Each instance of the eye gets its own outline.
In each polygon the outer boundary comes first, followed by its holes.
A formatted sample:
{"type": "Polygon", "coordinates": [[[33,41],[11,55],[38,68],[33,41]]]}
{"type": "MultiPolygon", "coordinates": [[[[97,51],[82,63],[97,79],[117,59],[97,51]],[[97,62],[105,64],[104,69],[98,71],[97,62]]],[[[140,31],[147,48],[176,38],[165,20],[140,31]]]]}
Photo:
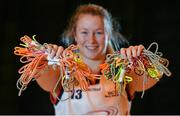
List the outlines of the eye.
{"type": "Polygon", "coordinates": [[[97,35],[102,35],[104,33],[101,31],[96,32],[97,35]]]}
{"type": "Polygon", "coordinates": [[[81,34],[86,35],[89,33],[86,31],[82,31],[81,34]]]}

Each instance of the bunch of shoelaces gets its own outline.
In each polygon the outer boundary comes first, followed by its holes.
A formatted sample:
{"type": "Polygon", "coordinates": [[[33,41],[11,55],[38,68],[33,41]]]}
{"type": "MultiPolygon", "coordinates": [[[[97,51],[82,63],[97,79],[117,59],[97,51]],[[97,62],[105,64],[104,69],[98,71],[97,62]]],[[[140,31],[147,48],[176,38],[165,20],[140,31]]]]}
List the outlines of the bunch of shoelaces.
{"type": "Polygon", "coordinates": [[[78,85],[83,90],[87,90],[89,86],[90,82],[95,83],[95,79],[101,79],[101,76],[105,76],[107,80],[110,80],[117,84],[121,89],[126,87],[126,84],[130,83],[134,79],[127,74],[133,69],[136,75],[140,76],[144,75],[144,78],[152,78],[158,80],[164,74],[169,77],[171,74],[167,67],[170,62],[166,59],[161,57],[162,53],[158,52],[158,44],[154,42],[146,49],[143,52],[138,58],[135,58],[131,61],[124,59],[122,55],[118,51],[111,54],[107,54],[105,63],[100,65],[102,75],[98,75],[91,73],[91,70],[87,66],[82,60],[78,47],[75,45],[71,45],[63,51],[62,55],[59,59],[55,58],[50,58],[48,53],[44,47],[46,43],[42,45],[35,40],[35,35],[31,38],[26,35],[19,39],[24,43],[19,47],[15,47],[14,54],[21,56],[20,61],[26,65],[21,67],[18,71],[21,75],[17,82],[17,87],[19,90],[19,95],[21,95],[21,92],[26,89],[28,84],[33,80],[39,78],[44,71],[48,71],[50,65],[55,68],[59,68],[60,72],[60,76],[58,81],[54,88],[54,92],[60,81],[62,86],[65,91],[71,91],[74,87],[78,85]],[[152,45],[156,45],[156,49],[154,53],[149,50],[152,46],[152,45]],[[130,68],[133,66],[134,68],[130,68]]]}

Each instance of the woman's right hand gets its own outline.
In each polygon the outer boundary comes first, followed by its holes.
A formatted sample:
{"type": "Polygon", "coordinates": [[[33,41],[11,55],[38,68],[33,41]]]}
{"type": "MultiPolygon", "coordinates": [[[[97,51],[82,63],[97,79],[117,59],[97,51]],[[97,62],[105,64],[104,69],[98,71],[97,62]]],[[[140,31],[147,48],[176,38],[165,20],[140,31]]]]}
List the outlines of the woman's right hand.
{"type": "Polygon", "coordinates": [[[59,58],[61,57],[64,50],[65,49],[61,46],[59,46],[55,44],[45,44],[44,46],[46,50],[49,55],[49,57],[53,59],[54,58],[60,59],[59,58]]]}
{"type": "MultiPolygon", "coordinates": [[[[39,75],[41,76],[36,79],[37,82],[43,90],[50,92],[53,92],[54,90],[55,85],[56,85],[59,80],[60,74],[60,70],[57,68],[55,67],[59,65],[49,65],[48,70],[44,71],[39,75]]],[[[61,58],[64,48],[61,46],[60,46],[53,44],[44,44],[42,50],[46,51],[47,52],[49,57],[53,59],[56,58],[58,59],[61,58]]],[[[55,91],[56,93],[56,95],[59,91],[60,87],[57,87],[55,91]]],[[[54,98],[56,98],[55,96],[54,98]]]]}

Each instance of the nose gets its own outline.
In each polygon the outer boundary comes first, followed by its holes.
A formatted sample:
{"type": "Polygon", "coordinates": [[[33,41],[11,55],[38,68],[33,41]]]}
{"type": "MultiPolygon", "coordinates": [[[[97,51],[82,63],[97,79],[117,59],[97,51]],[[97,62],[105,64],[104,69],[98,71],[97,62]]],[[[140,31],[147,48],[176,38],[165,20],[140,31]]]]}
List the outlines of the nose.
{"type": "Polygon", "coordinates": [[[89,38],[89,43],[96,43],[96,37],[94,33],[93,32],[89,38]]]}

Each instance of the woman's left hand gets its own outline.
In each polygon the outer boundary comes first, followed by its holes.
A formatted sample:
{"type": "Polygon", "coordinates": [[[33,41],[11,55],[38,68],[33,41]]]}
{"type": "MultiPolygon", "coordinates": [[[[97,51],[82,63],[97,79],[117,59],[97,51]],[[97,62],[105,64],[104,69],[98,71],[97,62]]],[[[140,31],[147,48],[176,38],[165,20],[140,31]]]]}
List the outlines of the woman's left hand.
{"type": "Polygon", "coordinates": [[[146,48],[142,45],[139,45],[135,46],[130,46],[127,48],[121,48],[120,50],[120,54],[122,54],[124,58],[125,59],[129,59],[127,60],[132,61],[132,58],[135,58],[141,55],[142,51],[146,48]]]}
{"type": "MultiPolygon", "coordinates": [[[[130,68],[132,69],[131,72],[128,72],[128,75],[133,78],[133,81],[132,82],[128,84],[129,88],[129,91],[132,96],[133,96],[134,92],[136,91],[140,91],[147,90],[147,89],[152,87],[153,85],[157,83],[157,80],[150,78],[146,78],[148,79],[145,87],[143,86],[144,78],[136,78],[141,76],[142,77],[146,76],[144,74],[142,75],[136,75],[138,74],[134,72],[134,68],[135,68],[134,66],[130,68]]],[[[127,48],[122,48],[120,51],[121,54],[123,55],[124,59],[128,59],[131,62],[133,58],[136,58],[141,55],[141,54],[145,48],[143,45],[140,45],[136,46],[130,46],[127,48]]]]}

